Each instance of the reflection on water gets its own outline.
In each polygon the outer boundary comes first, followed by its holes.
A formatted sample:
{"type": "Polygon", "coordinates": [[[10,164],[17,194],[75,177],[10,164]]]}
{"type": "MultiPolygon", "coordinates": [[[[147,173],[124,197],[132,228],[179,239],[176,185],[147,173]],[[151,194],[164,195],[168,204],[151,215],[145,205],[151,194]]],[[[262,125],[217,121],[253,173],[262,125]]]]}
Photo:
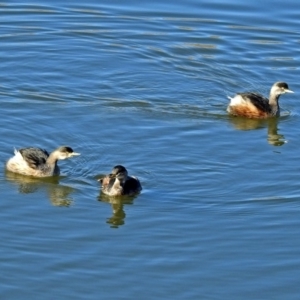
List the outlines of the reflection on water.
{"type": "Polygon", "coordinates": [[[99,201],[110,203],[112,208],[112,216],[105,221],[109,224],[111,224],[111,228],[117,228],[120,226],[125,224],[126,212],[125,214],[124,208],[124,204],[133,204],[134,199],[138,196],[108,196],[101,192],[100,196],[98,198],[99,201]]]}
{"type": "Polygon", "coordinates": [[[10,172],[6,170],[5,173],[7,180],[17,186],[19,193],[23,194],[27,194],[36,192],[41,189],[45,189],[51,203],[55,206],[70,206],[73,201],[70,195],[74,192],[74,188],[68,186],[64,186],[59,184],[59,177],[37,178],[22,175],[10,172]]]}
{"type": "Polygon", "coordinates": [[[286,141],[284,135],[280,134],[278,134],[278,123],[279,119],[277,118],[261,119],[250,119],[241,117],[229,116],[229,120],[232,125],[233,125],[235,129],[240,130],[253,130],[267,127],[267,140],[270,145],[277,146],[281,146],[283,145],[288,142],[286,141]]]}
{"type": "Polygon", "coordinates": [[[281,146],[286,143],[287,143],[287,139],[286,141],[284,135],[280,134],[278,134],[278,120],[277,118],[273,118],[268,121],[268,143],[275,146],[281,146]]]}

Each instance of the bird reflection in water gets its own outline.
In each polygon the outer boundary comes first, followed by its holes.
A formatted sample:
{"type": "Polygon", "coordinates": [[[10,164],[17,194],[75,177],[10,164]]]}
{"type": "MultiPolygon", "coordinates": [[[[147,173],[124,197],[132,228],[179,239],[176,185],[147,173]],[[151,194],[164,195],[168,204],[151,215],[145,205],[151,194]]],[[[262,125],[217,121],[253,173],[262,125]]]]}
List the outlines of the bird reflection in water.
{"type": "Polygon", "coordinates": [[[110,224],[111,228],[117,228],[120,226],[124,225],[125,223],[126,214],[124,210],[124,205],[132,205],[134,200],[137,196],[110,196],[106,195],[102,192],[101,192],[99,197],[98,198],[99,201],[110,203],[112,208],[112,215],[111,217],[107,219],[106,223],[110,224]]]}
{"type": "Polygon", "coordinates": [[[286,141],[284,135],[280,134],[278,134],[278,123],[279,119],[275,117],[274,118],[264,119],[252,119],[240,117],[236,117],[232,116],[233,117],[229,117],[229,122],[233,125],[235,129],[240,130],[254,130],[256,129],[267,128],[267,140],[270,145],[277,146],[281,146],[283,145],[288,142],[286,141]]]}
{"type": "Polygon", "coordinates": [[[70,206],[73,201],[70,195],[74,192],[74,188],[68,186],[64,186],[59,184],[59,176],[43,178],[38,178],[17,174],[6,170],[5,175],[6,175],[6,179],[14,185],[18,187],[19,193],[24,194],[28,194],[40,191],[41,190],[46,190],[47,194],[52,205],[57,206],[70,206]]]}

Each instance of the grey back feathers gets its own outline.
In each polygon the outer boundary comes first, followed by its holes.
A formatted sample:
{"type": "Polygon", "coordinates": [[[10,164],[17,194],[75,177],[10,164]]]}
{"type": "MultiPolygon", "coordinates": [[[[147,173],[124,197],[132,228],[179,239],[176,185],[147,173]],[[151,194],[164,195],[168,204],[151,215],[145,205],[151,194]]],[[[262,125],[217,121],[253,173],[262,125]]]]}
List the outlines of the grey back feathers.
{"type": "Polygon", "coordinates": [[[24,159],[28,164],[30,168],[36,169],[41,165],[45,164],[49,156],[49,154],[46,150],[38,148],[30,147],[29,148],[25,148],[19,149],[19,151],[24,159]]]}

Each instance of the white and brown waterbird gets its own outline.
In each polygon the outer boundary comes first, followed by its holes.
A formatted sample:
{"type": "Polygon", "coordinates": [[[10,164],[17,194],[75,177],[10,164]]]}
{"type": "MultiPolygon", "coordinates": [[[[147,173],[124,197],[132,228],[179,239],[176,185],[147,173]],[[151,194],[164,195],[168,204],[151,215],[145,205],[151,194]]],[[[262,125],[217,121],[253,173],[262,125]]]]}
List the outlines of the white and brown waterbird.
{"type": "Polygon", "coordinates": [[[295,93],[289,89],[288,84],[284,82],[276,82],[272,87],[270,91],[269,99],[257,93],[252,92],[238,93],[231,99],[229,96],[230,102],[227,108],[227,112],[235,116],[240,116],[250,118],[259,118],[261,119],[271,117],[278,117],[280,114],[279,99],[280,95],[287,93],[295,93]]]}
{"type": "Polygon", "coordinates": [[[36,177],[47,177],[61,174],[60,173],[60,169],[57,164],[58,160],[63,160],[71,157],[80,155],[80,153],[74,152],[72,148],[67,146],[61,146],[49,154],[46,150],[39,148],[31,147],[19,149],[20,150],[15,149],[14,153],[15,155],[8,160],[6,164],[6,169],[12,172],[24,175],[36,177]]]}
{"type": "Polygon", "coordinates": [[[112,196],[122,196],[126,195],[128,196],[132,196],[139,193],[142,189],[140,182],[137,178],[133,176],[129,176],[127,171],[125,167],[121,165],[118,165],[113,168],[111,173],[102,178],[98,180],[100,183],[102,188],[102,192],[107,195],[112,196]]]}

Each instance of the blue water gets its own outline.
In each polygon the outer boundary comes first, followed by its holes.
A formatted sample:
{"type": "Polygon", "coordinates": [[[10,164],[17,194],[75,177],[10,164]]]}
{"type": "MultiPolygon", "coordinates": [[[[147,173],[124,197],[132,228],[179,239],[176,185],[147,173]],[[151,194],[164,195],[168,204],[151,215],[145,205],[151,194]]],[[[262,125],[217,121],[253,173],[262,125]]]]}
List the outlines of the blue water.
{"type": "Polygon", "coordinates": [[[1,223],[0,238],[0,299],[286,299],[298,299],[300,292],[299,227],[300,223],[299,114],[299,6],[297,1],[248,2],[234,1],[153,1],[146,3],[135,1],[86,1],[82,3],[43,0],[26,2],[14,1],[0,2],[0,65],[1,128],[0,157],[2,162],[0,214],[1,223]],[[5,163],[15,148],[35,146],[51,151],[61,145],[69,145],[82,156],[59,162],[62,172],[62,177],[39,180],[5,172],[5,163]],[[267,96],[273,82],[286,81],[295,93],[281,96],[282,117],[274,120],[260,121],[229,117],[226,112],[227,97],[241,91],[257,91],[267,96]],[[139,177],[143,187],[142,193],[135,198],[113,199],[102,196],[97,178],[108,173],[117,163],[126,166],[130,174],[139,177]]]}

